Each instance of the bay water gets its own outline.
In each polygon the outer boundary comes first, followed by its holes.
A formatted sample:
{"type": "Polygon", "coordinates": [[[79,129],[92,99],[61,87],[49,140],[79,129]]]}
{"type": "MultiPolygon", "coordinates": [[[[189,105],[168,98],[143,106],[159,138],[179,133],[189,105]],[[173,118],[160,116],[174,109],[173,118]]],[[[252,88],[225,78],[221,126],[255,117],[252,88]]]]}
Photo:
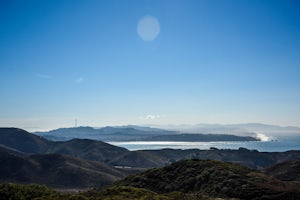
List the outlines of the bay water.
{"type": "Polygon", "coordinates": [[[246,142],[234,141],[229,141],[207,142],[180,142],[168,141],[139,141],[117,142],[109,142],[110,144],[126,148],[130,150],[149,150],[169,148],[176,149],[195,149],[206,150],[212,148],[212,147],[220,149],[237,149],[241,147],[246,148],[252,150],[257,150],[261,152],[282,152],[292,150],[300,150],[300,137],[294,137],[290,138],[268,141],[250,141],[246,142]]]}

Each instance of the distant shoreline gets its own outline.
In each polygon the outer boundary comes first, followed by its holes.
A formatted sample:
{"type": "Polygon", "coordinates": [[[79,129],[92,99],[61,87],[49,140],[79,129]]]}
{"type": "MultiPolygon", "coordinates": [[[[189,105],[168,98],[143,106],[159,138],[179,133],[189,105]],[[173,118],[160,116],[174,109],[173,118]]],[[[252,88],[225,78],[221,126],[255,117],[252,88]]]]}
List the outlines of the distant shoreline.
{"type": "Polygon", "coordinates": [[[269,141],[224,141],[202,142],[176,141],[132,141],[122,142],[118,141],[110,142],[106,142],[116,146],[123,147],[131,151],[136,150],[156,150],[168,148],[173,149],[193,149],[208,150],[212,148],[223,149],[230,149],[235,150],[240,148],[245,148],[251,150],[257,150],[261,152],[282,152],[294,150],[300,150],[300,145],[299,141],[286,141],[273,140],[269,141]]]}

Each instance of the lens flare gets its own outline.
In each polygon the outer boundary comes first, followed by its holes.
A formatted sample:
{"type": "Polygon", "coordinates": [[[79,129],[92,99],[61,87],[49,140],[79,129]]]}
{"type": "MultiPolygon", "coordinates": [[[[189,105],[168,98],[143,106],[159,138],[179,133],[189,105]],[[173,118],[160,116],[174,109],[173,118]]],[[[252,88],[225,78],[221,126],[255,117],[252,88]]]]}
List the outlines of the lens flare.
{"type": "Polygon", "coordinates": [[[156,17],[150,16],[143,16],[139,21],[137,27],[137,32],[140,37],[145,41],[152,41],[156,39],[160,32],[160,26],[159,22],[156,17]]]}

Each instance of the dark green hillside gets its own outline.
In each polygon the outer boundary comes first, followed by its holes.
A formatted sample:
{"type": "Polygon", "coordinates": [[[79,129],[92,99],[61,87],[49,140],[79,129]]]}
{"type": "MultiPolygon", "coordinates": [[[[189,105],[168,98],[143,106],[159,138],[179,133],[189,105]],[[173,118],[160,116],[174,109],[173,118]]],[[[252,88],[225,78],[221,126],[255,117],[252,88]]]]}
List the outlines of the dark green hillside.
{"type": "Polygon", "coordinates": [[[189,159],[214,160],[236,163],[253,169],[261,169],[275,164],[281,162],[288,160],[292,160],[300,157],[300,151],[273,152],[260,152],[256,150],[249,150],[244,148],[240,148],[236,150],[224,149],[219,149],[213,148],[209,150],[190,149],[188,150],[168,150],[170,151],[162,150],[150,150],[144,151],[150,154],[168,158],[163,160],[178,161],[184,159],[189,159]]]}
{"type": "Polygon", "coordinates": [[[151,154],[144,151],[129,151],[124,154],[122,154],[110,160],[109,163],[110,164],[114,166],[127,166],[137,168],[150,168],[164,166],[167,164],[171,164],[168,161],[168,159],[165,160],[163,157],[151,154]]]}
{"type": "Polygon", "coordinates": [[[33,184],[28,185],[24,185],[9,183],[0,184],[0,200],[33,200],[31,199],[38,200],[224,200],[219,198],[215,199],[204,195],[198,194],[186,194],[179,192],[175,192],[164,194],[159,194],[152,191],[146,189],[130,187],[126,186],[114,186],[102,189],[93,189],[86,192],[78,193],[74,194],[58,192],[41,185],[33,184]]]}
{"type": "Polygon", "coordinates": [[[15,149],[5,146],[0,144],[0,154],[4,152],[16,155],[22,156],[26,156],[28,154],[19,151],[15,149]]]}
{"type": "Polygon", "coordinates": [[[59,194],[53,190],[50,189],[45,186],[35,184],[25,185],[16,184],[10,183],[1,183],[0,186],[0,200],[31,200],[35,198],[42,197],[55,196],[59,194]]]}
{"type": "Polygon", "coordinates": [[[285,181],[295,181],[300,183],[300,159],[294,159],[296,160],[291,160],[277,164],[273,166],[269,167],[264,170],[264,172],[278,179],[285,181]]]}
{"type": "Polygon", "coordinates": [[[42,153],[46,151],[50,142],[43,138],[39,136],[30,133],[21,129],[15,128],[0,128],[0,142],[1,144],[14,149],[27,153],[42,153]]]}
{"type": "MultiPolygon", "coordinates": [[[[51,190],[43,186],[35,185],[0,184],[0,200],[7,199],[65,200],[63,199],[72,200],[76,199],[85,200],[184,200],[223,200],[243,199],[250,200],[254,199],[259,200],[298,200],[300,197],[300,191],[297,184],[290,182],[284,182],[257,171],[235,164],[216,161],[204,160],[184,160],[162,168],[152,169],[140,174],[130,176],[120,181],[115,182],[112,186],[104,188],[96,188],[84,192],[73,194],[62,193],[51,190]]],[[[54,159],[48,158],[40,158],[40,154],[35,156],[31,156],[29,160],[33,157],[38,157],[33,159],[35,163],[39,163],[40,167],[45,169],[49,168],[49,162],[56,163],[56,155],[48,155],[54,159]]],[[[100,166],[88,166],[81,163],[81,168],[88,168],[92,171],[100,166]]],[[[67,164],[74,165],[75,163],[71,161],[65,161],[67,164]]],[[[87,177],[84,174],[83,178],[87,177]]],[[[48,176],[49,179],[53,177],[48,176]]]]}
{"type": "Polygon", "coordinates": [[[97,189],[91,190],[87,192],[84,193],[84,196],[90,199],[107,200],[173,200],[174,198],[169,197],[172,195],[166,195],[158,194],[152,191],[146,189],[130,187],[126,186],[114,186],[101,190],[97,189]]]}
{"type": "Polygon", "coordinates": [[[99,161],[104,162],[108,162],[109,160],[122,154],[128,152],[128,150],[127,149],[111,145],[110,144],[99,141],[87,139],[71,139],[73,140],[62,142],[56,142],[49,146],[47,153],[53,153],[66,154],[85,159],[99,161]]]}
{"type": "Polygon", "coordinates": [[[221,162],[217,161],[201,160],[184,160],[163,168],[149,170],[141,174],[129,176],[116,184],[121,185],[143,188],[160,193],[166,193],[174,191],[178,191],[186,193],[191,192],[203,192],[211,196],[231,197],[245,199],[282,199],[286,198],[291,199],[300,199],[300,191],[285,183],[254,170],[235,164],[221,162]]]}
{"type": "Polygon", "coordinates": [[[86,188],[94,186],[102,186],[107,185],[121,178],[125,177],[126,174],[130,173],[129,171],[125,172],[109,166],[103,163],[92,161],[84,160],[70,156],[57,154],[34,155],[28,156],[19,156],[5,152],[0,152],[0,181],[5,182],[32,183],[39,183],[58,188],[60,187],[65,188],[86,188]]]}

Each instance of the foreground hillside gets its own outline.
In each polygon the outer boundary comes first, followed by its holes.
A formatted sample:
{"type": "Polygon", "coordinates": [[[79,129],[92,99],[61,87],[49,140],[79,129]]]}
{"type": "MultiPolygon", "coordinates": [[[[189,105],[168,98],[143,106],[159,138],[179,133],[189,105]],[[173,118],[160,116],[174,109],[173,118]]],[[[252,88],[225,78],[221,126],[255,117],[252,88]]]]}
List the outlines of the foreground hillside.
{"type": "Polygon", "coordinates": [[[300,158],[298,159],[286,161],[264,169],[264,172],[272,176],[284,181],[292,181],[300,183],[300,158]]]}
{"type": "Polygon", "coordinates": [[[140,174],[129,176],[123,180],[117,183],[117,185],[128,186],[148,189],[158,193],[168,193],[178,191],[185,193],[203,193],[213,197],[220,197],[246,199],[300,199],[300,189],[295,185],[290,184],[271,177],[258,171],[254,170],[234,164],[216,161],[202,160],[185,160],[172,164],[172,165],[157,169],[152,169],[140,174]]]}
{"type": "Polygon", "coordinates": [[[0,181],[3,182],[32,183],[46,184],[46,185],[57,188],[85,188],[108,185],[132,172],[114,168],[110,166],[100,162],[85,160],[66,155],[58,154],[51,154],[19,155],[7,152],[2,149],[0,152],[0,181]]]}
{"type": "Polygon", "coordinates": [[[152,169],[140,174],[129,176],[122,180],[117,182],[110,187],[94,189],[88,191],[75,194],[67,194],[54,191],[43,186],[34,185],[0,184],[0,198],[11,199],[50,199],[54,200],[59,199],[81,199],[116,200],[120,199],[137,200],[197,200],[201,199],[206,200],[221,199],[272,200],[298,200],[300,197],[300,190],[295,184],[278,180],[259,171],[254,170],[235,164],[216,161],[204,160],[184,160],[162,168],[152,169]]]}

